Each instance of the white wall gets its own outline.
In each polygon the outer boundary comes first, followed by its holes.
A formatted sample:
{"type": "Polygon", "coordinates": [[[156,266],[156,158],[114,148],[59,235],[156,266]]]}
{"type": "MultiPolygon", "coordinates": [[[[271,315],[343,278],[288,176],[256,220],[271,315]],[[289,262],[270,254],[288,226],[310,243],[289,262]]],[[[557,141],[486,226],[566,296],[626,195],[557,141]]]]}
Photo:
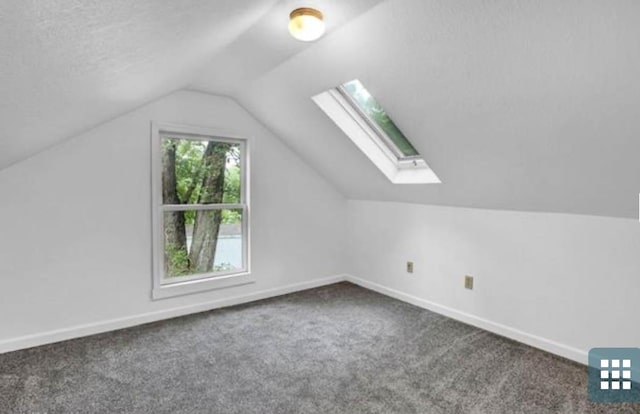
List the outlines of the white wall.
{"type": "Polygon", "coordinates": [[[129,113],[0,172],[0,351],[137,323],[207,308],[213,302],[236,297],[255,298],[288,289],[308,285],[309,281],[338,274],[344,270],[345,198],[324,180],[232,100],[193,92],[181,91],[129,113]],[[257,282],[250,285],[155,301],[150,300],[151,284],[150,121],[155,121],[221,128],[235,135],[251,136],[252,269],[257,282]]]}
{"type": "Polygon", "coordinates": [[[582,362],[586,362],[586,351],[595,346],[638,346],[640,342],[640,314],[636,309],[640,292],[640,224],[637,220],[558,214],[516,212],[349,200],[350,273],[360,279],[359,283],[403,299],[582,362]],[[474,291],[465,290],[463,284],[465,273],[475,277],[474,291]],[[405,273],[406,260],[415,261],[415,274],[405,273]]]}
{"type": "Polygon", "coordinates": [[[633,311],[640,293],[640,224],[635,220],[556,214],[514,212],[364,201],[348,201],[232,100],[183,90],[129,113],[0,172],[0,352],[240,302],[328,282],[348,270],[357,283],[583,362],[588,349],[595,346],[637,346],[640,342],[640,313],[633,311]],[[150,128],[151,120],[226,129],[232,134],[252,136],[252,266],[256,284],[155,301],[151,301],[150,128]],[[469,292],[462,287],[465,273],[475,276],[475,289],[469,292]],[[406,260],[415,261],[415,274],[409,275],[403,271],[406,260]]]}

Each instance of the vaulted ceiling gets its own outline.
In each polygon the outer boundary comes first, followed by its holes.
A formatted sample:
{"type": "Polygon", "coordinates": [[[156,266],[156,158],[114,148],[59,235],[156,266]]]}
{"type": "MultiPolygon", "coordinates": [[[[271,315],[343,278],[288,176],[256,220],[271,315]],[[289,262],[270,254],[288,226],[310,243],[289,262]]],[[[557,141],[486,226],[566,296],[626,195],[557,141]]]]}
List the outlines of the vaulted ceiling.
{"type": "Polygon", "coordinates": [[[11,1],[0,4],[0,54],[3,134],[0,138],[0,168],[63,138],[180,87],[234,97],[349,198],[370,199],[485,208],[589,214],[619,217],[637,217],[640,186],[640,55],[640,3],[634,0],[497,0],[375,0],[187,1],[66,1],[11,1]],[[393,185],[310,100],[312,95],[358,77],[379,100],[443,181],[440,185],[393,185]],[[312,45],[295,41],[286,34],[287,12],[299,5],[313,5],[325,11],[330,32],[312,45]]]}
{"type": "Polygon", "coordinates": [[[219,51],[249,28],[275,4],[276,0],[66,0],[2,0],[0,6],[0,120],[3,129],[0,138],[0,169],[75,134],[186,85],[196,72],[219,51]]]}

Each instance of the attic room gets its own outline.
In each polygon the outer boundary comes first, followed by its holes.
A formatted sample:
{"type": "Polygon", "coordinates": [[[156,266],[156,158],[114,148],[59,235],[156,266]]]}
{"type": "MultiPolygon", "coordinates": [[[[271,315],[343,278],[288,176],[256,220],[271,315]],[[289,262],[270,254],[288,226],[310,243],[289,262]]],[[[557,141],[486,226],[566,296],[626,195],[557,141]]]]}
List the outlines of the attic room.
{"type": "Polygon", "coordinates": [[[435,413],[640,413],[640,100],[640,2],[629,0],[206,0],[1,0],[0,7],[0,279],[0,413],[435,413]]]}

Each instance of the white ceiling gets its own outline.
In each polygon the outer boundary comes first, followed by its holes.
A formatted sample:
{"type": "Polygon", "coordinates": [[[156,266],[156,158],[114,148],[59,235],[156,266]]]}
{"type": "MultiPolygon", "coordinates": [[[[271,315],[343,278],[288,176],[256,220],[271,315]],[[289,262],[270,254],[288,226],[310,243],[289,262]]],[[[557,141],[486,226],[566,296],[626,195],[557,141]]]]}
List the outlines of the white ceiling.
{"type": "MultiPolygon", "coordinates": [[[[349,198],[386,200],[503,209],[576,213],[637,218],[640,186],[640,3],[636,0],[490,1],[464,0],[387,0],[337,29],[318,42],[276,66],[244,78],[241,84],[224,88],[346,194],[349,198]],[[378,98],[442,180],[442,185],[393,185],[309,99],[313,94],[358,77],[378,98]]],[[[194,82],[192,88],[212,92],[219,91],[212,66],[209,73],[194,82]]],[[[246,53],[269,47],[274,38],[266,36],[244,45],[237,53],[246,53]]]]}
{"type": "MultiPolygon", "coordinates": [[[[236,96],[253,82],[272,71],[295,55],[310,47],[314,44],[298,41],[291,37],[288,31],[288,14],[297,7],[312,6],[323,11],[328,33],[335,31],[343,24],[356,18],[384,0],[281,0],[252,27],[227,46],[208,63],[191,83],[194,89],[232,96],[236,96]]],[[[313,81],[313,74],[309,73],[309,81],[313,81]]]]}
{"type": "Polygon", "coordinates": [[[0,116],[0,169],[63,139],[167,93],[185,87],[234,97],[350,198],[373,199],[489,208],[637,217],[637,199],[640,188],[640,24],[640,3],[636,0],[505,0],[489,1],[467,0],[200,0],[66,0],[46,1],[6,0],[0,3],[0,116]],[[309,99],[312,95],[357,77],[376,95],[444,183],[440,185],[392,185],[309,99]],[[302,5],[316,6],[325,12],[330,32],[317,43],[304,44],[287,36],[287,12],[302,5]]]}
{"type": "Polygon", "coordinates": [[[0,120],[2,127],[0,138],[0,169],[88,128],[174,90],[184,87],[202,65],[249,27],[274,4],[276,0],[69,0],[1,0],[0,5],[0,120]]]}

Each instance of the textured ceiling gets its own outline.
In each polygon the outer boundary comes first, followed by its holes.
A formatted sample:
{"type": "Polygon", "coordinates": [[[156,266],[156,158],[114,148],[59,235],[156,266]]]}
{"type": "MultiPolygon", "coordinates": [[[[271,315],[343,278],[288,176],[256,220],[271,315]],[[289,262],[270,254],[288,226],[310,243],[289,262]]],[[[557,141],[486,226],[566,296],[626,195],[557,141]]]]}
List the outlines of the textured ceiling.
{"type": "Polygon", "coordinates": [[[0,135],[0,169],[58,142],[74,134],[174,90],[185,86],[203,64],[248,28],[275,4],[274,0],[146,0],[1,0],[0,5],[0,120],[3,129],[0,135]]]}
{"type": "Polygon", "coordinates": [[[637,198],[640,191],[640,24],[640,3],[636,0],[351,0],[109,0],[5,0],[0,2],[0,170],[8,165],[162,95],[183,87],[233,96],[350,198],[386,200],[474,207],[637,217],[637,198]],[[381,102],[444,182],[440,185],[392,185],[312,102],[310,96],[354,78],[360,78],[381,102]],[[314,44],[293,41],[286,32],[287,14],[295,6],[314,5],[326,12],[329,34],[314,44]]]}
{"type": "MultiPolygon", "coordinates": [[[[208,63],[192,83],[195,89],[233,96],[236,96],[254,81],[275,69],[296,54],[312,46],[314,44],[295,40],[288,32],[288,17],[290,12],[297,7],[308,6],[316,7],[324,13],[328,34],[384,0],[281,0],[253,26],[227,46],[208,63]]],[[[313,81],[314,73],[307,73],[309,81],[313,81]]],[[[318,67],[320,71],[324,65],[337,63],[335,62],[326,62],[318,67]]]]}
{"type": "MultiPolygon", "coordinates": [[[[637,0],[489,1],[465,0],[386,0],[339,27],[318,42],[277,64],[256,71],[246,70],[224,87],[213,69],[197,78],[191,88],[212,92],[227,91],[351,198],[386,200],[473,207],[589,214],[637,218],[640,178],[640,4],[637,0]],[[444,182],[440,185],[392,185],[309,99],[314,94],[354,78],[360,78],[386,108],[444,182]]],[[[267,36],[252,38],[234,51],[244,57],[269,49],[274,39],[267,36]]],[[[234,65],[243,71],[241,58],[234,65]]]]}

